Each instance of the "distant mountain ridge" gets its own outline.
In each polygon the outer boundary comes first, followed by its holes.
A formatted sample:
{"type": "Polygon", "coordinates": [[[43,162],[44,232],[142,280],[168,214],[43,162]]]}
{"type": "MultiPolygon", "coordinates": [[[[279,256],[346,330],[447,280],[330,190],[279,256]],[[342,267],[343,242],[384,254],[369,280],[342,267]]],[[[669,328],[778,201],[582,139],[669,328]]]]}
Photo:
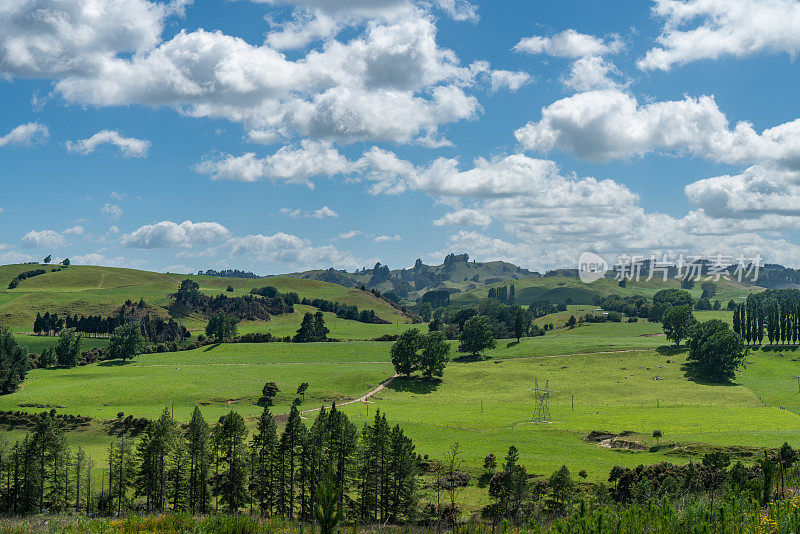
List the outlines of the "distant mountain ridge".
{"type": "Polygon", "coordinates": [[[364,287],[377,290],[390,297],[414,299],[427,291],[435,289],[449,289],[455,291],[466,291],[480,286],[523,278],[536,278],[542,274],[502,261],[478,262],[469,259],[469,254],[451,254],[446,255],[441,265],[426,265],[418,258],[412,268],[390,269],[388,265],[377,263],[371,268],[365,268],[351,272],[331,268],[323,270],[315,270],[286,274],[281,276],[322,281],[350,287],[364,287]]]}

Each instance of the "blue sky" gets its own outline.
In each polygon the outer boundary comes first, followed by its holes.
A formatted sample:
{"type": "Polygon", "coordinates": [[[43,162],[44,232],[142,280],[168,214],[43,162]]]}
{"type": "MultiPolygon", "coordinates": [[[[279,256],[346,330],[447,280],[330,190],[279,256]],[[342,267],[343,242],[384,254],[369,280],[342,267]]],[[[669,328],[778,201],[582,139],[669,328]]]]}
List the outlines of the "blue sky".
{"type": "Polygon", "coordinates": [[[28,0],[0,3],[0,264],[66,256],[75,262],[188,272],[209,268],[242,268],[265,274],[331,266],[351,269],[380,262],[406,268],[418,257],[437,264],[446,252],[466,252],[480,260],[505,259],[535,270],[573,266],[582,251],[595,251],[611,261],[624,254],[746,255],[795,266],[799,263],[800,189],[800,72],[794,59],[800,49],[800,2],[793,0],[658,0],[654,2],[399,0],[262,0],[256,1],[28,0]]]}

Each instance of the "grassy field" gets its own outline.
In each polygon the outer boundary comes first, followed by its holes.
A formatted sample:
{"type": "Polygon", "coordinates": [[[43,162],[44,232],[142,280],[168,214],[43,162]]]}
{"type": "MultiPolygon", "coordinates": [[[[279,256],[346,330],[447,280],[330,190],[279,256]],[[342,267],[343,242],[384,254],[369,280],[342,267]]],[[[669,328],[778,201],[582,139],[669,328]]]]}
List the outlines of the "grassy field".
{"type": "Polygon", "coordinates": [[[207,418],[213,421],[233,408],[247,417],[254,417],[263,409],[256,405],[265,382],[274,380],[282,392],[275,399],[275,413],[287,413],[298,385],[308,381],[310,385],[304,404],[312,408],[336,400],[348,400],[360,396],[393,374],[388,355],[389,343],[354,342],[350,343],[289,344],[285,343],[212,345],[191,351],[143,355],[124,365],[119,360],[68,369],[39,369],[30,372],[23,385],[17,392],[0,397],[0,410],[18,410],[39,411],[35,405],[64,406],[58,412],[108,419],[114,418],[119,411],[139,417],[155,418],[166,406],[173,407],[176,419],[187,420],[196,404],[201,405],[207,418]],[[21,405],[34,405],[29,409],[21,405]]]}
{"type": "MultiPolygon", "coordinates": [[[[142,299],[157,308],[156,313],[166,319],[167,313],[163,308],[171,302],[170,294],[175,292],[183,279],[190,278],[198,282],[203,293],[213,295],[242,296],[254,288],[272,285],[282,292],[294,291],[302,298],[320,298],[356,306],[360,309],[373,309],[382,318],[394,324],[409,323],[410,319],[381,299],[368,292],[319,281],[282,277],[274,277],[266,279],[238,279],[158,273],[128,269],[87,266],[72,266],[57,272],[51,272],[25,280],[14,290],[5,289],[11,279],[19,273],[40,267],[36,265],[0,265],[0,325],[18,332],[30,332],[37,313],[54,312],[60,314],[111,315],[127,300],[138,301],[142,299]],[[234,292],[226,292],[229,285],[234,292]]],[[[368,339],[388,333],[396,333],[397,327],[390,325],[362,325],[353,321],[352,325],[339,324],[334,326],[332,335],[348,339],[368,339]]],[[[287,317],[275,316],[272,321],[242,326],[244,331],[266,331],[272,328],[284,335],[295,332],[302,318],[302,312],[287,317]]],[[[205,328],[206,318],[196,317],[186,319],[186,327],[195,330],[205,328]]]]}
{"type": "MultiPolygon", "coordinates": [[[[512,443],[520,450],[520,459],[533,474],[548,475],[565,463],[574,474],[585,468],[592,482],[604,481],[613,465],[631,466],[662,461],[688,462],[711,447],[730,447],[742,454],[754,454],[758,448],[779,446],[784,440],[796,445],[800,417],[800,350],[752,350],[734,385],[711,385],[689,380],[683,368],[685,353],[669,348],[660,324],[650,322],[589,324],[570,329],[562,327],[572,314],[578,317],[595,310],[590,293],[651,294],[665,285],[643,283],[621,288],[608,279],[586,286],[562,276],[516,281],[518,298],[573,298],[566,311],[536,319],[538,325],[553,323],[556,329],[543,336],[520,340],[500,340],[481,362],[459,357],[450,363],[441,382],[400,378],[368,401],[342,407],[359,426],[381,408],[393,423],[400,423],[415,442],[418,452],[440,459],[453,443],[460,443],[465,469],[479,475],[484,457],[491,452],[501,458],[512,443]],[[642,451],[614,450],[584,440],[590,431],[633,432],[629,439],[647,447],[642,451]],[[533,381],[550,383],[552,423],[533,424],[533,381]],[[664,447],[651,450],[654,429],[662,430],[664,447]]],[[[299,383],[310,382],[302,410],[359,398],[393,375],[388,342],[357,341],[427,326],[408,324],[408,318],[367,292],[299,278],[252,280],[194,277],[206,294],[218,294],[231,285],[238,296],[268,284],[310,298],[324,298],[373,309],[394,324],[370,325],[324,315],[332,337],[348,341],[336,343],[292,344],[287,343],[214,345],[190,351],[139,356],[125,365],[115,361],[68,369],[32,370],[18,392],[0,397],[0,410],[37,412],[55,406],[58,412],[93,417],[91,425],[69,434],[70,443],[84,447],[95,458],[99,470],[106,463],[105,450],[111,438],[104,423],[120,413],[153,419],[167,406],[184,422],[197,404],[211,423],[233,408],[243,414],[251,425],[262,408],[257,404],[264,382],[275,381],[280,389],[272,412],[287,414],[299,383]]],[[[74,267],[24,281],[15,291],[0,291],[0,322],[16,329],[15,338],[36,353],[58,339],[23,335],[36,311],[108,313],[129,298],[164,307],[183,276],[96,267],[74,267]]],[[[294,334],[304,313],[316,309],[298,304],[293,314],[273,317],[269,322],[239,324],[240,333],[265,331],[281,337],[294,334]]],[[[746,295],[751,289],[723,283],[719,297],[722,302],[746,295]]],[[[485,502],[486,490],[471,486],[463,494],[472,507],[485,502]]],[[[5,280],[33,266],[0,266],[0,285],[5,280]]],[[[731,321],[731,311],[696,312],[698,320],[716,318],[731,321]]],[[[455,303],[483,297],[484,288],[453,296],[455,303]]],[[[188,327],[199,331],[206,323],[198,318],[187,320],[188,327]]],[[[104,345],[106,340],[86,339],[85,349],[104,345]]],[[[20,430],[1,432],[8,439],[18,438],[20,430]]],[[[315,414],[308,413],[305,422],[310,425],[315,414]]]]}

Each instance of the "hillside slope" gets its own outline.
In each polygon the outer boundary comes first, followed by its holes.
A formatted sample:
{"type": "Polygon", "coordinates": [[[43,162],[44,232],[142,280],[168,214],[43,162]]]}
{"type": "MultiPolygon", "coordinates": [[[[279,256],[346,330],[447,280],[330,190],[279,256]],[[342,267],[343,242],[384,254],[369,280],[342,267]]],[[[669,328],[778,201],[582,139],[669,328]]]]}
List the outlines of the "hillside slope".
{"type": "Polygon", "coordinates": [[[166,311],[162,308],[171,302],[170,294],[174,293],[183,279],[190,278],[198,282],[203,293],[210,295],[225,294],[229,296],[242,296],[254,288],[272,285],[282,292],[295,291],[302,298],[319,298],[356,306],[360,309],[372,309],[382,318],[393,323],[406,323],[409,319],[385,301],[368,292],[319,281],[280,277],[265,279],[247,279],[161,273],[120,268],[74,265],[53,273],[53,267],[27,264],[0,266],[0,325],[17,330],[29,330],[37,313],[54,312],[59,314],[110,315],[127,300],[136,301],[143,299],[152,306],[159,308],[159,314],[166,317],[166,311]],[[47,273],[24,280],[14,289],[6,289],[10,281],[19,273],[43,267],[47,273]],[[228,285],[233,288],[234,292],[227,292],[228,285]]]}

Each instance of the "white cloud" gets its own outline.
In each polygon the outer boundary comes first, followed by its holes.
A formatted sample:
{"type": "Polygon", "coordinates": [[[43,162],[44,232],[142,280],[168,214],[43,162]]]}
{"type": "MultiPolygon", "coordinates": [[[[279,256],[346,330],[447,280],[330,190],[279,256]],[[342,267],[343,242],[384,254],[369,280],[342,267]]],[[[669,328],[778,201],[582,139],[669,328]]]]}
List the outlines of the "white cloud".
{"type": "Polygon", "coordinates": [[[71,257],[71,263],[74,265],[89,265],[115,267],[134,267],[143,263],[141,261],[133,260],[120,256],[108,256],[99,252],[93,252],[95,253],[81,254],[71,257]]]}
{"type": "Polygon", "coordinates": [[[77,225],[66,229],[62,232],[62,234],[67,235],[77,235],[75,236],[83,235],[85,231],[84,227],[80,226],[81,225],[77,225]]]}
{"type": "Polygon", "coordinates": [[[100,209],[100,213],[104,214],[113,220],[118,220],[123,214],[122,208],[118,205],[109,203],[105,203],[105,205],[100,209]]]}
{"type": "Polygon", "coordinates": [[[336,239],[341,240],[348,240],[357,237],[362,236],[366,236],[366,234],[359,230],[350,230],[350,231],[339,234],[336,239]]]}
{"type": "Polygon", "coordinates": [[[685,192],[689,200],[695,205],[703,209],[706,214],[716,218],[739,219],[755,219],[767,215],[775,219],[774,225],[795,226],[800,218],[800,172],[768,168],[759,165],[748,168],[743,173],[736,175],[726,175],[695,181],[685,187],[685,192]]]}
{"type": "Polygon", "coordinates": [[[356,258],[348,252],[340,251],[332,245],[320,246],[313,246],[311,242],[295,235],[280,232],[272,235],[249,235],[230,239],[223,247],[233,256],[240,256],[255,257],[262,261],[286,263],[291,265],[295,268],[319,268],[324,265],[339,268],[353,269],[365,264],[364,260],[356,258]]]}
{"type": "Polygon", "coordinates": [[[598,89],[612,89],[622,87],[621,83],[614,79],[615,76],[620,77],[621,73],[614,63],[599,56],[590,56],[577,59],[572,64],[569,73],[561,80],[567,88],[577,91],[588,91],[598,89]]]}
{"type": "Polygon", "coordinates": [[[222,241],[230,236],[229,230],[217,222],[204,222],[194,223],[190,221],[185,221],[179,224],[171,221],[162,221],[155,224],[142,226],[133,232],[123,235],[120,240],[122,245],[130,248],[153,249],[159,248],[180,247],[188,248],[199,245],[208,245],[222,241]]]}
{"type": "Polygon", "coordinates": [[[664,28],[657,40],[659,46],[648,51],[637,65],[644,70],[670,70],[673,66],[706,59],[717,59],[724,56],[745,57],[763,52],[774,53],[786,53],[793,57],[800,51],[800,2],[791,0],[656,0],[652,14],[664,20],[664,28]]]}
{"type": "Polygon", "coordinates": [[[110,62],[119,52],[142,52],[150,49],[159,42],[165,18],[180,9],[182,2],[167,4],[138,0],[19,0],[2,2],[0,6],[0,72],[13,76],[50,78],[54,76],[88,74],[110,62]]]}
{"type": "Polygon", "coordinates": [[[34,256],[19,251],[14,247],[10,245],[0,243],[0,264],[4,265],[6,264],[27,263],[25,262],[35,261],[34,256]]]}
{"type": "Polygon", "coordinates": [[[461,67],[454,52],[439,47],[436,41],[436,28],[432,18],[417,8],[405,11],[405,16],[389,22],[374,21],[366,26],[363,33],[345,42],[329,40],[322,50],[313,50],[293,61],[269,45],[253,46],[241,39],[218,32],[183,31],[148,51],[103,62],[90,72],[65,76],[56,82],[56,89],[68,102],[101,106],[140,104],[154,106],[171,106],[190,116],[221,118],[240,122],[263,138],[271,131],[284,136],[296,134],[349,141],[368,139],[408,142],[433,135],[445,124],[474,117],[480,110],[477,100],[462,89],[473,83],[475,74],[467,67],[461,67]]]}
{"type": "Polygon", "coordinates": [[[402,236],[396,234],[394,235],[378,235],[372,240],[377,243],[391,242],[396,241],[402,240],[402,236]]]}
{"type": "Polygon", "coordinates": [[[337,218],[339,215],[333,210],[326,206],[321,207],[323,208],[307,211],[303,211],[299,209],[280,208],[279,212],[293,218],[309,218],[322,219],[328,217],[337,218]]]}
{"type": "Polygon", "coordinates": [[[0,207],[0,213],[1,215],[4,211],[3,207],[1,205],[0,207]]]}
{"type": "Polygon", "coordinates": [[[458,21],[466,21],[477,22],[479,18],[477,11],[477,6],[466,0],[435,0],[437,6],[452,18],[458,21]]]}
{"type": "Polygon", "coordinates": [[[492,70],[491,75],[491,91],[495,92],[501,89],[507,89],[511,91],[516,91],[532,80],[531,76],[527,73],[522,71],[492,70]]]}
{"type": "Polygon", "coordinates": [[[47,230],[32,230],[23,236],[22,243],[25,248],[52,249],[59,249],[67,244],[67,240],[61,233],[51,230],[45,229],[47,230]]]}
{"type": "Polygon", "coordinates": [[[124,200],[127,196],[126,194],[115,192],[111,192],[109,196],[112,200],[120,202],[124,200]]]}
{"type": "Polygon", "coordinates": [[[434,225],[439,226],[481,226],[485,227],[491,224],[491,216],[477,209],[472,209],[466,208],[451,212],[438,219],[434,220],[434,225]]]}
{"type": "MultiPolygon", "coordinates": [[[[0,136],[0,147],[8,146],[12,145],[29,146],[46,142],[49,137],[49,131],[48,127],[37,122],[26,123],[13,128],[7,135],[0,136]]],[[[3,63],[0,60],[0,65],[3,63]]]]}
{"type": "Polygon", "coordinates": [[[607,40],[594,36],[580,33],[572,29],[568,29],[550,37],[534,36],[524,38],[515,45],[514,50],[531,54],[545,54],[558,57],[575,58],[594,56],[600,56],[619,52],[624,46],[619,36],[613,35],[607,40]]]}
{"type": "Polygon", "coordinates": [[[667,151],[695,155],[716,161],[734,164],[750,164],[756,162],[771,162],[797,168],[800,164],[800,119],[787,123],[757,133],[749,122],[740,122],[731,127],[725,114],[721,112],[712,96],[686,97],[679,101],[656,102],[640,105],[633,96],[618,90],[604,90],[577,94],[558,101],[542,109],[542,119],[538,122],[530,122],[515,132],[517,139],[525,149],[543,153],[555,148],[571,152],[580,157],[600,161],[638,156],[657,151],[667,151]]]}
{"type": "Polygon", "coordinates": [[[250,182],[266,179],[294,184],[304,184],[313,188],[312,177],[319,176],[329,177],[354,170],[352,164],[328,142],[303,140],[299,147],[285,146],[266,158],[259,158],[253,153],[247,153],[240,156],[221,154],[206,157],[193,168],[196,172],[208,175],[214,180],[224,180],[250,182]]]}
{"type": "Polygon", "coordinates": [[[107,130],[103,130],[96,133],[89,138],[75,141],[66,141],[66,147],[68,151],[86,155],[94,152],[98,146],[109,144],[115,146],[119,149],[123,156],[141,158],[147,156],[150,146],[150,141],[129,137],[122,136],[118,131],[107,130]]]}

